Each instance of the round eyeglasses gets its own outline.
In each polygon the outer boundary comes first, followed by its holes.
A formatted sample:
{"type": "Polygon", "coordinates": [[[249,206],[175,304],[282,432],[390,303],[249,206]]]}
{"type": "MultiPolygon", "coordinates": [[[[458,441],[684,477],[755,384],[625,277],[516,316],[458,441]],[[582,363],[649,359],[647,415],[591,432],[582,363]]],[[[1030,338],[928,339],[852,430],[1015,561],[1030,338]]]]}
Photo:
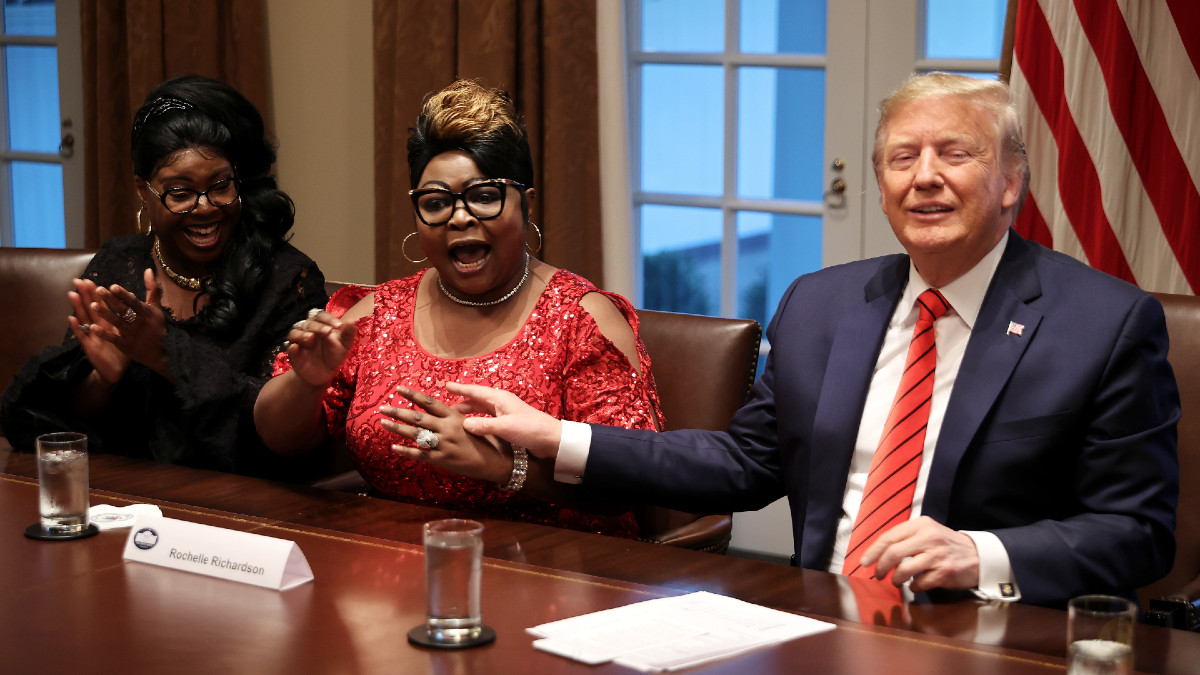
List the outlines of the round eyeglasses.
{"type": "Polygon", "coordinates": [[[226,206],[232,203],[239,197],[239,180],[231,177],[214,182],[203,192],[181,187],[171,188],[160,194],[146,181],[147,186],[154,195],[159,198],[166,209],[175,214],[181,215],[189,213],[197,207],[201,197],[205,197],[211,205],[218,207],[226,206]]]}
{"type": "Polygon", "coordinates": [[[458,193],[442,188],[423,188],[410,190],[409,194],[412,200],[417,214],[421,221],[429,226],[444,226],[453,216],[456,202],[461,200],[468,213],[478,220],[487,220],[497,218],[503,211],[507,192],[506,187],[510,185],[518,189],[525,189],[525,185],[510,179],[492,179],[473,184],[458,193]]]}

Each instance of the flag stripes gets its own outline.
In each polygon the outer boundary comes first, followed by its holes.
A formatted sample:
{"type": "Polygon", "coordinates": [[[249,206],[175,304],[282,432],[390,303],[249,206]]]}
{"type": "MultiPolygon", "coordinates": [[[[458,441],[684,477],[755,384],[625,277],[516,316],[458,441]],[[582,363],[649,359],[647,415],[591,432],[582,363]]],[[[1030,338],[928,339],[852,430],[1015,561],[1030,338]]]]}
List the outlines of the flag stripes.
{"type": "Polygon", "coordinates": [[[1195,66],[1200,60],[1200,9],[1192,2],[1148,0],[1019,0],[1016,19],[1013,66],[1010,82],[1022,105],[1031,169],[1030,197],[1017,221],[1018,232],[1149,290],[1190,293],[1200,288],[1200,127],[1195,110],[1200,109],[1200,77],[1195,66]]]}

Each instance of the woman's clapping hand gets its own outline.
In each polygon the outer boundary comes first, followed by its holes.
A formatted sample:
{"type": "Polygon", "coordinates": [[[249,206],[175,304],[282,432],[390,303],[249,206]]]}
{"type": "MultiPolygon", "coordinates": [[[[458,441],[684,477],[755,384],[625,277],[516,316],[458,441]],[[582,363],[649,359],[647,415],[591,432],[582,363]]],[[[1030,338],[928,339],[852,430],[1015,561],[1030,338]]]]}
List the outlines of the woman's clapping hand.
{"type": "Polygon", "coordinates": [[[67,293],[75,314],[68,319],[69,326],[98,374],[110,384],[119,381],[131,362],[139,362],[165,375],[166,357],[162,342],[166,334],[165,317],[161,304],[161,293],[152,270],[148,269],[144,273],[146,300],[142,301],[121,286],[99,287],[91,280],[73,279],[75,290],[67,293]]]}

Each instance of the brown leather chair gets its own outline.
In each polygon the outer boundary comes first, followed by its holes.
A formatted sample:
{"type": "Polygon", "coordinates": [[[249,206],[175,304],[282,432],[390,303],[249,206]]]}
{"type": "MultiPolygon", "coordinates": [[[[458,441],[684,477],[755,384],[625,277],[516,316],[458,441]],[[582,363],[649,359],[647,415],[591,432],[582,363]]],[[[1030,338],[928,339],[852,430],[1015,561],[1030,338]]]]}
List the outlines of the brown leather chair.
{"type": "Polygon", "coordinates": [[[29,357],[46,347],[62,341],[68,329],[66,318],[72,311],[66,293],[72,289],[70,280],[81,275],[96,251],[84,249],[6,248],[0,248],[0,288],[4,288],[3,313],[9,321],[7,328],[0,332],[0,391],[6,389],[14,376],[29,357]]]}
{"type": "MultiPolygon", "coordinates": [[[[698,429],[723,430],[735,412],[746,400],[756,374],[761,328],[755,320],[731,319],[645,310],[638,310],[641,337],[650,356],[665,419],[664,430],[693,428],[698,429]]],[[[732,530],[731,514],[697,515],[656,507],[640,507],[637,512],[642,539],[674,546],[722,553],[728,548],[732,530]]]]}
{"type": "Polygon", "coordinates": [[[1151,599],[1167,596],[1181,596],[1193,601],[1200,597],[1200,297],[1154,293],[1163,305],[1170,341],[1168,357],[1178,385],[1182,414],[1178,427],[1178,445],[1180,492],[1177,510],[1176,540],[1177,550],[1172,569],[1166,577],[1139,590],[1142,605],[1146,607],[1151,599]]]}

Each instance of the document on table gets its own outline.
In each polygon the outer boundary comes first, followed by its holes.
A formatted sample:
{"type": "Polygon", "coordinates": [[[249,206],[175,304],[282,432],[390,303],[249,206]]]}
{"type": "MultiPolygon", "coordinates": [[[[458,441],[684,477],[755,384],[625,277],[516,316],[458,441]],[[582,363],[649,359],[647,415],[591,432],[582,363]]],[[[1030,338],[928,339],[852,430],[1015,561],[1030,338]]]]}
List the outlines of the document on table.
{"type": "Polygon", "coordinates": [[[835,628],[833,624],[764,607],[708,592],[697,592],[686,595],[651,600],[544,624],[526,630],[539,639],[532,644],[535,648],[589,664],[597,664],[610,661],[645,672],[676,670],[735,655],[763,646],[823,632],[835,628]]]}

